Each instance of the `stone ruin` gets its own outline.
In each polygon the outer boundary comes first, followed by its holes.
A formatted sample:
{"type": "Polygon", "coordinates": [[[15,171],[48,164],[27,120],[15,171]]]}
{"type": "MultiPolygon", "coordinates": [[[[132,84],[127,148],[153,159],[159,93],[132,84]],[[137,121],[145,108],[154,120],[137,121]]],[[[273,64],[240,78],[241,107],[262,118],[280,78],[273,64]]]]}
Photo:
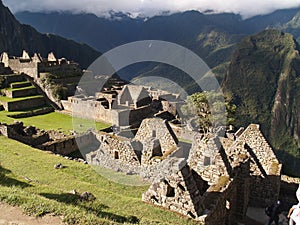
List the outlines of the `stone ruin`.
{"type": "Polygon", "coordinates": [[[242,222],[245,218],[248,207],[264,207],[279,198],[281,166],[274,153],[260,130],[259,125],[251,124],[245,129],[240,129],[236,133],[228,132],[225,137],[220,137],[214,134],[197,134],[191,148],[179,147],[177,138],[167,121],[157,118],[152,118],[143,121],[135,137],[131,139],[111,134],[100,133],[96,135],[100,143],[99,150],[87,154],[87,161],[92,164],[99,165],[129,174],[138,174],[152,183],[148,191],[143,194],[143,201],[174,211],[206,224],[212,225],[219,224],[234,224],[238,222],[242,222]],[[189,155],[185,158],[181,158],[182,155],[189,155]]]}
{"type": "Polygon", "coordinates": [[[83,134],[75,135],[66,135],[62,133],[53,130],[49,131],[40,130],[35,127],[31,126],[24,126],[23,122],[16,122],[13,124],[0,124],[0,134],[7,137],[39,149],[45,151],[50,151],[56,154],[64,155],[65,156],[77,151],[79,151],[79,148],[86,148],[88,149],[97,147],[97,140],[92,132],[88,132],[83,134]]]}
{"type": "MultiPolygon", "coordinates": [[[[60,97],[65,97],[65,94],[69,96],[74,93],[75,87],[74,83],[79,81],[83,72],[78,63],[73,62],[68,60],[64,58],[57,59],[52,51],[49,53],[47,58],[43,58],[40,54],[34,53],[32,57],[27,51],[23,50],[22,56],[18,57],[14,56],[10,56],[7,52],[3,52],[0,56],[0,74],[9,74],[25,76],[27,80],[31,82],[34,86],[38,88],[42,95],[49,101],[51,106],[56,109],[63,109],[60,101],[60,97]],[[62,88],[63,94],[61,92],[61,96],[58,97],[54,90],[53,85],[57,88],[62,88]],[[52,82],[54,78],[59,80],[58,86],[52,82]],[[4,71],[1,67],[4,66],[4,71]]],[[[28,92],[28,90],[24,90],[24,92],[28,92]]]]}
{"type": "MultiPolygon", "coordinates": [[[[182,104],[179,97],[162,91],[135,85],[125,85],[123,83],[89,96],[88,93],[71,97],[66,101],[61,102],[66,111],[81,112],[79,116],[88,118],[92,111],[94,119],[110,122],[120,127],[129,127],[136,121],[142,122],[136,134],[129,138],[112,133],[96,132],[90,132],[76,136],[65,136],[61,133],[41,131],[33,127],[25,127],[21,122],[12,125],[0,124],[0,133],[8,137],[41,149],[65,155],[78,150],[86,149],[86,159],[90,164],[99,165],[129,174],[137,174],[152,183],[148,191],[143,194],[143,201],[154,204],[179,213],[205,224],[212,225],[233,224],[244,221],[248,206],[264,207],[279,198],[281,165],[260,130],[259,125],[251,124],[245,129],[241,129],[236,132],[227,132],[225,137],[220,137],[215,134],[195,134],[170,124],[166,120],[158,118],[143,119],[149,116],[165,116],[169,113],[174,119],[177,115],[178,105],[182,104]],[[184,136],[193,139],[192,147],[178,145],[178,139],[183,137],[179,134],[184,132],[184,136]]],[[[48,59],[43,59],[36,53],[32,58],[24,51],[22,57],[13,58],[4,53],[1,57],[2,67],[6,68],[11,67],[14,71],[27,74],[35,79],[39,78],[41,73],[53,70],[65,65],[72,68],[72,64],[63,59],[57,60],[53,54],[49,54],[48,59]]]]}
{"type": "Polygon", "coordinates": [[[65,58],[59,59],[56,58],[53,52],[49,53],[47,58],[43,58],[40,54],[36,53],[31,57],[27,51],[23,50],[21,57],[9,56],[8,52],[3,52],[0,57],[0,61],[4,66],[5,68],[9,68],[16,73],[24,73],[36,80],[42,76],[42,74],[46,73],[60,70],[64,72],[70,72],[81,71],[81,70],[78,64],[67,60],[65,58]]]}
{"type": "MultiPolygon", "coordinates": [[[[77,92],[75,96],[68,97],[68,100],[62,100],[61,102],[65,111],[72,112],[78,117],[89,118],[99,121],[104,121],[112,124],[122,130],[131,127],[139,127],[139,126],[143,119],[155,116],[159,117],[163,117],[167,119],[174,119],[178,114],[179,105],[184,104],[180,97],[160,90],[155,90],[150,87],[146,87],[137,85],[114,82],[116,83],[110,87],[105,87],[101,90],[89,93],[89,89],[93,89],[90,84],[86,86],[77,87],[77,92]]],[[[100,77],[93,82],[98,84],[104,80],[110,80],[104,76],[97,76],[100,77]]]]}

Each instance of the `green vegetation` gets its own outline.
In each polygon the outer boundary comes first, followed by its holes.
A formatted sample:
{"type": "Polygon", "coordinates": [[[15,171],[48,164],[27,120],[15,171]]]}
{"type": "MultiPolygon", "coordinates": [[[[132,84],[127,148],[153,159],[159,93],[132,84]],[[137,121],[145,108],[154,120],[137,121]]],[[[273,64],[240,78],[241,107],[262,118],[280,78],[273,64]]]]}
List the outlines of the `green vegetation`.
{"type": "Polygon", "coordinates": [[[186,105],[182,106],[182,112],[187,116],[193,117],[197,115],[197,122],[201,130],[205,133],[210,129],[208,128],[213,127],[226,124],[226,118],[228,123],[232,123],[233,119],[232,115],[233,115],[237,107],[228,100],[226,101],[223,95],[223,93],[219,92],[202,92],[200,93],[196,93],[190,96],[188,96],[186,105]]]}
{"type": "Polygon", "coordinates": [[[230,180],[231,179],[227,176],[221,176],[216,184],[211,187],[211,190],[214,191],[219,192],[227,186],[230,180]]]}
{"type": "Polygon", "coordinates": [[[146,186],[126,186],[115,183],[104,178],[97,173],[88,165],[72,161],[34,149],[18,142],[0,136],[0,140],[1,144],[0,149],[0,201],[19,206],[27,213],[33,215],[40,216],[50,213],[63,216],[65,222],[72,225],[77,224],[135,224],[139,222],[141,224],[170,224],[174,225],[191,224],[195,223],[174,213],[143,203],[140,196],[149,188],[146,186]],[[87,202],[79,201],[77,197],[69,192],[74,189],[80,193],[87,191],[92,193],[97,199],[93,202],[87,202]],[[65,169],[56,170],[52,167],[59,162],[65,166],[65,169]]]}
{"type": "Polygon", "coordinates": [[[237,48],[232,57],[228,72],[223,84],[224,91],[228,96],[232,96],[234,102],[237,106],[237,110],[235,114],[235,127],[246,126],[251,123],[259,123],[264,133],[270,141],[272,146],[277,150],[283,150],[295,156],[299,156],[299,129],[297,124],[299,112],[300,96],[299,92],[300,88],[300,83],[299,79],[300,67],[299,47],[292,35],[276,30],[267,30],[258,34],[244,38],[237,48]]]}
{"type": "MultiPolygon", "coordinates": [[[[95,122],[91,120],[76,118],[76,123],[74,123],[74,124],[79,126],[80,124],[80,127],[73,127],[73,118],[72,116],[63,114],[57,112],[53,112],[53,113],[31,117],[18,119],[18,121],[22,121],[26,125],[32,125],[44,130],[57,130],[61,131],[65,133],[69,133],[72,130],[86,130],[90,128],[93,128],[95,126],[97,130],[100,130],[109,127],[110,125],[103,123],[99,122],[95,122]],[[88,127],[88,126],[92,126],[92,127],[88,127]]],[[[12,112],[0,111],[0,122],[10,124],[12,123],[16,120],[7,116],[12,114],[12,112]]],[[[21,113],[19,112],[14,112],[14,114],[21,113]]]]}
{"type": "Polygon", "coordinates": [[[6,88],[6,90],[11,91],[27,90],[35,89],[35,87],[33,86],[26,86],[28,87],[16,88],[6,88]]]}
{"type": "Polygon", "coordinates": [[[41,95],[34,95],[36,96],[31,96],[16,98],[11,98],[4,96],[0,96],[0,102],[13,102],[22,101],[28,99],[43,98],[43,96],[41,95]]]}

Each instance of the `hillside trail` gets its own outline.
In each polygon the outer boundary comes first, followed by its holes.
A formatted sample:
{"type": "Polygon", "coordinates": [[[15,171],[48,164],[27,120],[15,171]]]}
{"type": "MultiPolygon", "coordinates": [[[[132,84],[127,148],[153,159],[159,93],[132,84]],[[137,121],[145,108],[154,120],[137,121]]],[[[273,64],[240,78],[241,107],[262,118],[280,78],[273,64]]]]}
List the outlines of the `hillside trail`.
{"type": "Polygon", "coordinates": [[[65,225],[60,217],[55,216],[47,215],[46,216],[37,218],[32,216],[25,215],[20,208],[16,207],[13,207],[3,203],[0,203],[0,225],[65,225]]]}

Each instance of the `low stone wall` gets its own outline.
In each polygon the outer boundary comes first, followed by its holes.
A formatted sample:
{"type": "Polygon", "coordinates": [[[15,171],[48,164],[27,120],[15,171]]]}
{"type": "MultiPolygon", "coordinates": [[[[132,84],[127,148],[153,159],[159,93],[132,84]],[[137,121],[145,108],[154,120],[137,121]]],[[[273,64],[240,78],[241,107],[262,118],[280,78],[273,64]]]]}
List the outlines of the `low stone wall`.
{"type": "Polygon", "coordinates": [[[34,108],[40,107],[45,105],[45,101],[43,97],[38,97],[34,98],[26,99],[20,101],[10,102],[2,102],[2,104],[6,111],[21,111],[25,109],[34,108]]]}
{"type": "Polygon", "coordinates": [[[95,144],[95,137],[92,133],[89,133],[85,134],[76,136],[66,137],[64,139],[60,139],[44,143],[40,145],[36,147],[42,150],[49,151],[50,151],[57,154],[64,155],[68,155],[79,150],[85,150],[81,148],[88,148],[93,145],[95,144]]]}
{"type": "Polygon", "coordinates": [[[26,80],[24,76],[21,74],[13,74],[9,75],[5,75],[5,79],[7,84],[8,87],[9,85],[9,84],[17,82],[21,82],[26,80]]]}
{"type": "Polygon", "coordinates": [[[43,108],[28,112],[23,112],[18,114],[6,115],[9,117],[18,119],[16,118],[25,118],[34,116],[47,114],[55,111],[53,110],[55,109],[48,107],[47,108],[43,108]]]}
{"type": "MultiPolygon", "coordinates": [[[[50,140],[49,135],[45,132],[40,132],[36,134],[31,136],[27,135],[23,135],[18,132],[18,128],[15,127],[19,125],[13,124],[15,125],[9,125],[3,124],[1,125],[0,126],[0,130],[1,134],[7,137],[18,141],[31,146],[36,146],[46,142],[50,140]]],[[[23,124],[20,124],[20,126],[22,126],[23,128],[23,124]]]]}
{"type": "Polygon", "coordinates": [[[37,134],[26,134],[25,130],[26,130],[22,123],[17,123],[10,125],[4,124],[0,124],[0,134],[23,143],[37,148],[42,150],[51,151],[57,154],[68,155],[73,152],[80,150],[83,155],[84,151],[89,152],[98,148],[99,147],[98,142],[95,135],[91,132],[75,136],[65,136],[64,134],[54,131],[47,132],[39,130],[33,127],[29,127],[37,134]]]}
{"type": "Polygon", "coordinates": [[[4,91],[6,96],[10,98],[16,98],[30,96],[35,95],[37,94],[37,90],[34,88],[26,88],[28,89],[14,90],[6,90],[4,91]]]}

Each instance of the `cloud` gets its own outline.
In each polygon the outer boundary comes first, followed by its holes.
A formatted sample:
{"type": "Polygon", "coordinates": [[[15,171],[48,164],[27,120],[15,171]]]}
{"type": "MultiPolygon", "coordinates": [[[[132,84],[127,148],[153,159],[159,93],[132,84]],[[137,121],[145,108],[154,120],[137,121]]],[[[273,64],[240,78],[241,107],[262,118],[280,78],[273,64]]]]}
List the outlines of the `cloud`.
{"type": "Polygon", "coordinates": [[[266,14],[274,11],[278,9],[286,9],[300,6],[300,0],[231,0],[156,0],[63,0],[28,0],[24,1],[16,0],[3,0],[3,3],[10,8],[13,12],[24,11],[26,10],[35,12],[46,11],[72,11],[76,13],[82,12],[93,13],[99,16],[105,15],[112,10],[118,12],[128,12],[134,15],[140,15],[151,16],[160,14],[163,12],[179,12],[189,10],[197,10],[202,12],[208,10],[212,10],[218,12],[232,12],[241,14],[245,18],[261,14],[266,14]]]}

